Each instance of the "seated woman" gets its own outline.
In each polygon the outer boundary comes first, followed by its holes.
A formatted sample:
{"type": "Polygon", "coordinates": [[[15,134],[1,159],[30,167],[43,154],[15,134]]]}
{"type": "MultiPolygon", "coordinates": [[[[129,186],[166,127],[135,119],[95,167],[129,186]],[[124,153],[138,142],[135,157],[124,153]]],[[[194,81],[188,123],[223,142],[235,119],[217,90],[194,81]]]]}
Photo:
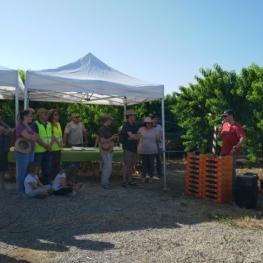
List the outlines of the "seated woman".
{"type": "Polygon", "coordinates": [[[53,189],[55,195],[60,195],[75,196],[77,191],[81,188],[82,184],[76,183],[76,179],[78,172],[78,170],[76,166],[74,165],[70,165],[65,169],[60,171],[60,173],[56,176],[54,181],[52,185],[52,189],[53,189]]]}
{"type": "Polygon", "coordinates": [[[43,186],[38,177],[36,173],[38,169],[38,165],[35,163],[29,163],[27,171],[28,173],[24,181],[25,193],[30,197],[44,197],[48,195],[48,194],[52,192],[51,190],[51,186],[49,185],[47,185],[43,186]]]}

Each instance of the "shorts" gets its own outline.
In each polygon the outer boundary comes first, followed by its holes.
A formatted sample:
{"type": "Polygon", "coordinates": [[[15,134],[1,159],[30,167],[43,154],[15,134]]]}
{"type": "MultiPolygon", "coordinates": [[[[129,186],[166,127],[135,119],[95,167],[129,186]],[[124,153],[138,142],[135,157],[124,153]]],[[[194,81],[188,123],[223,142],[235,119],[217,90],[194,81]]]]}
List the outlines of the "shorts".
{"type": "Polygon", "coordinates": [[[5,172],[8,171],[8,153],[3,153],[1,154],[0,155],[0,170],[1,172],[5,172]]]}
{"type": "Polygon", "coordinates": [[[137,159],[136,156],[137,158],[137,153],[132,152],[125,150],[124,151],[124,164],[127,165],[132,165],[136,164],[137,159]]]}

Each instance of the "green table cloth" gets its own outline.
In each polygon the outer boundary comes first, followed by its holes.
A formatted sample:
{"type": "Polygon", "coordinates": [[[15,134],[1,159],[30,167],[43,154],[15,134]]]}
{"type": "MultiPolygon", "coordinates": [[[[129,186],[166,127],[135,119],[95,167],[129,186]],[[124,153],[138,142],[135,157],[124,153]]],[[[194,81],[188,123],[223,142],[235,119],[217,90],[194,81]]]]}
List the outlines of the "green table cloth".
{"type": "MultiPolygon", "coordinates": [[[[61,156],[61,160],[62,162],[79,161],[98,161],[102,160],[100,153],[98,149],[95,149],[95,151],[72,151],[74,150],[68,151],[63,151],[62,149],[61,156]]],[[[123,160],[123,151],[114,151],[113,154],[113,161],[118,162],[122,162],[123,160]]],[[[14,163],[16,162],[15,155],[14,151],[10,151],[8,154],[8,162],[10,163],[14,163]]]]}

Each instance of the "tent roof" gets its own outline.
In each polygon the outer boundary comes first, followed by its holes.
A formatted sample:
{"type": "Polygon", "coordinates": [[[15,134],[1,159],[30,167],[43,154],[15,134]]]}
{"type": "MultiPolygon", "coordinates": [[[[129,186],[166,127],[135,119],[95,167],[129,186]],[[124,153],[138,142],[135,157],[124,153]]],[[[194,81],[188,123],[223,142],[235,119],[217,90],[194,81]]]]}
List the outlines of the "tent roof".
{"type": "Polygon", "coordinates": [[[157,85],[140,80],[122,73],[108,66],[93,55],[94,54],[89,53],[87,55],[72,63],[53,69],[49,69],[37,71],[26,71],[26,88],[29,92],[28,94],[29,100],[34,101],[72,102],[77,103],[115,105],[130,105],[164,98],[164,85],[157,85]]]}
{"type": "Polygon", "coordinates": [[[15,70],[0,66],[0,99],[14,99],[15,95],[15,91],[17,87],[18,88],[19,94],[19,98],[23,98],[24,94],[24,85],[19,75],[19,74],[18,70],[15,70]]]}

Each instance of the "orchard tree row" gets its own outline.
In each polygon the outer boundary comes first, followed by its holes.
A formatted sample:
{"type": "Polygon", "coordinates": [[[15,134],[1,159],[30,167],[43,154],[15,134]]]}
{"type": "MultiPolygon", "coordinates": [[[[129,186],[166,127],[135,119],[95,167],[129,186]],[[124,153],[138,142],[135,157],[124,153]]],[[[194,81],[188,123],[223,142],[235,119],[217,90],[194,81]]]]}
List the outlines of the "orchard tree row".
{"type": "Polygon", "coordinates": [[[200,69],[201,77],[195,76],[197,83],[188,85],[190,87],[180,87],[180,93],[174,93],[175,103],[170,110],[174,113],[179,125],[187,131],[183,136],[186,151],[196,148],[203,153],[211,152],[212,145],[213,127],[215,123],[218,128],[221,124],[222,120],[221,114],[226,109],[233,109],[235,113],[234,119],[240,123],[243,127],[247,136],[247,141],[241,150],[248,155],[250,162],[257,162],[258,158],[262,156],[263,130],[263,69],[254,64],[247,68],[242,68],[240,75],[233,71],[224,71],[217,63],[213,68],[208,70],[200,69]]]}

